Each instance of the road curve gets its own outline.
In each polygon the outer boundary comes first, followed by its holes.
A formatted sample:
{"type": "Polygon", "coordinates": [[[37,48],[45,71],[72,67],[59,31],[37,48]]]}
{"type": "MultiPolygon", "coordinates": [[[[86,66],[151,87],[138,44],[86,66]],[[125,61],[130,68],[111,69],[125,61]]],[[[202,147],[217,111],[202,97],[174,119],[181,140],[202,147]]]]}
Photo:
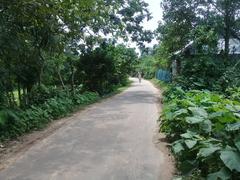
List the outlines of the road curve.
{"type": "Polygon", "coordinates": [[[134,78],[134,82],[130,88],[118,95],[96,104],[77,114],[75,118],[65,126],[61,128],[48,137],[34,145],[11,165],[6,169],[0,172],[0,180],[160,180],[158,179],[167,180],[171,178],[171,164],[168,159],[166,153],[158,149],[154,141],[154,137],[157,132],[157,121],[159,114],[159,110],[157,106],[157,98],[160,95],[158,91],[150,82],[143,80],[141,84],[134,78]]]}

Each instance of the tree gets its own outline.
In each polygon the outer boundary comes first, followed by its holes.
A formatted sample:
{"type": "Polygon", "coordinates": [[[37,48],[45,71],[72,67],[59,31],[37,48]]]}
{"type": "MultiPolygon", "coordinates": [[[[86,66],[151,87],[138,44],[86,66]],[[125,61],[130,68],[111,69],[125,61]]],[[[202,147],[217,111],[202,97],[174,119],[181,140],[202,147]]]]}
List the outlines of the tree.
{"type": "Polygon", "coordinates": [[[59,81],[63,88],[70,85],[74,91],[76,67],[76,57],[83,53],[93,49],[104,41],[108,37],[117,39],[122,38],[137,41],[140,46],[143,46],[143,41],[148,41],[152,40],[150,31],[144,31],[141,22],[145,19],[149,19],[150,15],[143,0],[128,0],[124,1],[120,0],[113,1],[105,0],[67,0],[63,1],[55,0],[4,0],[0,2],[0,54],[1,74],[4,78],[0,78],[4,97],[8,97],[8,106],[16,105],[14,95],[14,91],[18,88],[18,96],[22,105],[27,105],[30,92],[34,86],[49,83],[52,85],[59,85],[59,81]],[[55,72],[57,72],[57,78],[55,78],[55,72]],[[48,73],[48,78],[45,77],[48,73]]]}
{"type": "Polygon", "coordinates": [[[123,85],[127,83],[128,74],[133,70],[133,64],[137,61],[137,56],[134,50],[130,48],[126,48],[125,46],[121,45],[117,45],[117,46],[109,44],[103,43],[101,46],[92,51],[89,51],[80,56],[80,59],[77,66],[77,70],[76,75],[79,78],[77,79],[79,84],[83,84],[85,89],[92,91],[96,91],[101,94],[105,94],[111,92],[116,85],[123,85]]]}
{"type": "Polygon", "coordinates": [[[239,27],[240,16],[239,12],[240,8],[240,2],[237,0],[187,0],[181,1],[171,0],[164,0],[162,4],[164,11],[164,23],[159,25],[157,32],[159,33],[159,38],[165,46],[170,53],[171,53],[184,47],[188,43],[196,38],[195,29],[205,28],[205,32],[209,32],[213,31],[219,38],[223,37],[225,42],[225,46],[224,50],[225,54],[225,58],[228,59],[229,53],[229,42],[231,38],[235,38],[240,39],[239,37],[240,25],[239,27]]]}
{"type": "Polygon", "coordinates": [[[225,56],[226,60],[229,60],[229,50],[230,52],[229,46],[230,38],[236,38],[240,40],[239,31],[240,31],[240,27],[238,23],[240,20],[239,9],[240,11],[240,2],[237,0],[208,0],[205,2],[209,4],[207,5],[212,7],[209,11],[213,17],[214,15],[218,21],[218,26],[220,30],[221,28],[220,35],[224,37],[225,45],[225,56]]]}

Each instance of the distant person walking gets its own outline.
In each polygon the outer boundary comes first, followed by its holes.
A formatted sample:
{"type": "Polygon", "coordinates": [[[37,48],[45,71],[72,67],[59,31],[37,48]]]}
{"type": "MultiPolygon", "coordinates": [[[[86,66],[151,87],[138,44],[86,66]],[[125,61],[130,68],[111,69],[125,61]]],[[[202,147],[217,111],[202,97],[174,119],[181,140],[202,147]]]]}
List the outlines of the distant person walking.
{"type": "Polygon", "coordinates": [[[139,73],[138,71],[138,75],[139,83],[141,83],[142,76],[140,71],[139,73]]]}

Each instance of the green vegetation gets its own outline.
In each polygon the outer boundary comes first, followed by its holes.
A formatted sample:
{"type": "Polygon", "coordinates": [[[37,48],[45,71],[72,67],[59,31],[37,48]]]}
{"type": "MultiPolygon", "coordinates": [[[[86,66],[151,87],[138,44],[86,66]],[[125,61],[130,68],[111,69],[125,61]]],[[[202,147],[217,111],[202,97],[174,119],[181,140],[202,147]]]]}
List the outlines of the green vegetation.
{"type": "Polygon", "coordinates": [[[162,81],[160,81],[154,78],[155,79],[151,79],[151,81],[156,87],[161,89],[162,92],[164,92],[168,91],[169,87],[170,88],[169,84],[162,81]]]}
{"type": "MultiPolygon", "coordinates": [[[[182,173],[190,179],[199,177],[199,176],[210,179],[237,179],[240,174],[240,149],[239,145],[240,141],[239,137],[240,125],[240,102],[220,95],[207,91],[202,91],[194,90],[186,92],[179,87],[172,87],[165,91],[164,102],[164,108],[161,120],[161,131],[165,133],[172,144],[173,153],[178,161],[178,166],[182,173]]],[[[240,97],[239,91],[237,96],[240,97]]]]}
{"type": "Polygon", "coordinates": [[[177,59],[177,76],[174,74],[173,80],[181,87],[188,90],[193,89],[218,91],[223,94],[228,88],[232,88],[240,86],[240,81],[239,72],[240,66],[239,59],[240,59],[238,46],[240,38],[239,31],[240,33],[240,18],[239,14],[240,4],[239,0],[203,0],[205,1],[187,0],[180,1],[174,0],[164,0],[162,3],[164,14],[163,18],[164,22],[159,24],[159,28],[155,31],[160,41],[158,49],[158,53],[159,64],[165,64],[170,71],[174,71],[173,61],[177,59]]]}
{"type": "Polygon", "coordinates": [[[140,58],[139,63],[137,66],[137,70],[143,73],[143,77],[146,79],[150,79],[154,78],[157,70],[157,63],[158,63],[154,57],[155,56],[148,55],[150,56],[144,56],[140,58]]]}
{"type": "Polygon", "coordinates": [[[135,50],[124,45],[117,43],[120,37],[125,42],[132,41],[136,42],[139,47],[144,47],[144,42],[149,42],[152,38],[152,33],[143,29],[142,22],[151,18],[147,8],[148,5],[142,0],[111,1],[107,0],[68,0],[64,1],[48,0],[3,0],[0,4],[0,123],[0,141],[17,137],[27,132],[44,127],[50,121],[64,116],[73,111],[76,107],[94,102],[98,99],[114,92],[117,88],[128,84],[128,75],[133,72],[137,62],[138,57],[135,50]]]}
{"type": "Polygon", "coordinates": [[[172,148],[178,162],[178,166],[182,173],[181,175],[190,179],[237,179],[240,175],[240,151],[239,147],[240,117],[240,50],[238,46],[240,39],[240,0],[163,0],[161,4],[164,10],[163,19],[155,33],[143,29],[142,22],[152,19],[146,4],[143,0],[66,0],[62,1],[50,0],[1,0],[0,5],[0,141],[15,138],[30,131],[43,128],[48,122],[68,114],[78,107],[91,103],[114,92],[118,88],[128,84],[128,76],[140,71],[146,79],[152,79],[160,68],[166,74],[172,74],[172,80],[171,85],[156,81],[153,81],[164,89],[164,109],[161,120],[161,131],[165,133],[172,143],[172,148]],[[119,38],[125,42],[136,42],[142,51],[140,59],[134,49],[118,43],[119,38]],[[152,48],[145,48],[144,43],[152,41],[154,33],[160,42],[152,48]]]}
{"type": "MultiPolygon", "coordinates": [[[[167,70],[172,73],[172,83],[168,84],[155,80],[153,82],[162,88],[164,92],[164,97],[163,99],[164,107],[162,115],[160,119],[160,131],[165,133],[168,139],[172,144],[172,151],[176,158],[178,167],[180,174],[180,179],[208,179],[212,180],[223,179],[239,179],[240,175],[240,138],[239,134],[240,130],[240,59],[239,51],[240,35],[240,17],[239,13],[240,5],[240,1],[236,0],[205,0],[201,1],[191,0],[164,0],[161,4],[164,11],[163,15],[163,19],[155,33],[160,41],[159,45],[154,48],[150,54],[156,60],[150,60],[147,64],[155,61],[158,69],[162,69],[167,70]]],[[[151,69],[155,66],[150,65],[151,69]]]]}
{"type": "Polygon", "coordinates": [[[74,97],[67,92],[63,92],[55,97],[47,99],[43,104],[33,105],[27,109],[23,110],[4,109],[0,111],[0,141],[5,141],[3,140],[15,138],[21,135],[32,131],[41,129],[47,125],[51,121],[67,115],[82,105],[86,105],[92,103],[96,101],[100,98],[98,94],[90,92],[85,92],[82,94],[76,93],[74,97]]]}

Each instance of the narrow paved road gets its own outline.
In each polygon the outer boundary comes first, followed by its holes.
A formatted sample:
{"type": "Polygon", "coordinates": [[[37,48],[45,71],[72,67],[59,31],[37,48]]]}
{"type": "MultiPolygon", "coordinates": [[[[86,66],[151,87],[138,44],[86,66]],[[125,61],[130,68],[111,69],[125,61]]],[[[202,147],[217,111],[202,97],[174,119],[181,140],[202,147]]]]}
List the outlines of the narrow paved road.
{"type": "Polygon", "coordinates": [[[95,104],[77,115],[75,119],[66,126],[61,128],[47,138],[36,144],[20,157],[8,168],[0,172],[0,180],[97,180],[156,180],[161,179],[166,180],[170,178],[169,171],[169,163],[165,154],[157,148],[153,141],[156,131],[156,121],[158,117],[157,96],[159,96],[158,90],[152,86],[152,84],[144,80],[140,85],[135,78],[133,85],[121,94],[100,103],[95,104]]]}

